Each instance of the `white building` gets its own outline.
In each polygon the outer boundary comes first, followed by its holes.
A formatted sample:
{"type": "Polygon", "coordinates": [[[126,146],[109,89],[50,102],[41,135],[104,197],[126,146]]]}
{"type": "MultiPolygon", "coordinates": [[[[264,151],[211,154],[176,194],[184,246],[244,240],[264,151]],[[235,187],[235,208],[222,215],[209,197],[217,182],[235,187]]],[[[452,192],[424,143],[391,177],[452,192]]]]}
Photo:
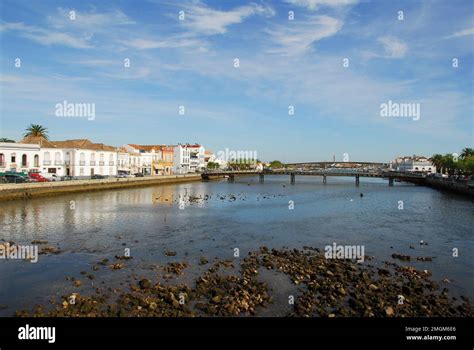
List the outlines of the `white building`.
{"type": "Polygon", "coordinates": [[[189,172],[190,172],[190,149],[183,145],[178,145],[173,147],[174,152],[173,153],[173,173],[178,174],[185,174],[189,172]]]}
{"type": "Polygon", "coordinates": [[[163,160],[163,155],[162,148],[165,146],[159,145],[148,145],[126,144],[123,148],[129,152],[130,152],[131,166],[133,169],[133,173],[141,172],[145,175],[162,175],[162,171],[161,164],[163,160]]]}
{"type": "MultiPolygon", "coordinates": [[[[99,143],[94,143],[86,139],[81,139],[61,141],[49,141],[39,137],[30,136],[23,139],[20,144],[39,145],[40,149],[38,163],[39,167],[32,167],[32,170],[36,170],[44,174],[55,174],[58,176],[68,175],[78,177],[88,177],[94,175],[115,176],[117,173],[117,157],[118,153],[115,147],[109,146],[99,143]]],[[[36,161],[33,161],[34,166],[36,161]]]]}
{"type": "Polygon", "coordinates": [[[402,172],[415,172],[436,173],[436,168],[429,160],[429,159],[423,156],[415,156],[408,157],[410,156],[400,157],[396,158],[391,164],[391,168],[397,171],[402,172]]]}
{"type": "Polygon", "coordinates": [[[190,158],[189,165],[189,171],[191,172],[195,172],[202,171],[206,169],[205,154],[205,149],[202,145],[196,144],[187,144],[183,146],[186,147],[189,151],[190,158]]]}
{"type": "Polygon", "coordinates": [[[0,143],[0,172],[4,172],[8,171],[15,172],[24,172],[39,171],[40,167],[40,161],[41,149],[39,144],[6,143],[0,143]]]}

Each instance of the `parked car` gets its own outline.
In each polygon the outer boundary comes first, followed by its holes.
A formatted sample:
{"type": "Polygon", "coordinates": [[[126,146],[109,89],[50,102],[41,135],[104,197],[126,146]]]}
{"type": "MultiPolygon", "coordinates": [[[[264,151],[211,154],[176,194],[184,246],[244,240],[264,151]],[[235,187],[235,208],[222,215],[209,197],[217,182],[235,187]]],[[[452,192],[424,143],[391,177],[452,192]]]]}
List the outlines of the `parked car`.
{"type": "Polygon", "coordinates": [[[56,175],[58,174],[52,173],[46,173],[43,175],[47,180],[52,181],[60,181],[60,176],[56,175]]]}
{"type": "Polygon", "coordinates": [[[137,177],[144,177],[144,174],[142,173],[135,173],[134,176],[137,177]]]}
{"type": "Polygon", "coordinates": [[[96,175],[92,175],[91,178],[92,179],[106,179],[107,177],[103,175],[97,174],[96,175]]]}
{"type": "Polygon", "coordinates": [[[15,174],[5,174],[4,177],[8,183],[23,183],[30,182],[29,179],[23,176],[15,174]]]}
{"type": "Polygon", "coordinates": [[[135,175],[125,172],[118,172],[118,175],[117,173],[116,178],[130,178],[135,177],[135,175]]]}
{"type": "Polygon", "coordinates": [[[50,181],[46,178],[40,173],[29,173],[29,177],[32,181],[37,182],[47,182],[50,181]]]}
{"type": "Polygon", "coordinates": [[[5,176],[0,176],[0,183],[8,183],[7,178],[6,180],[5,176]]]}

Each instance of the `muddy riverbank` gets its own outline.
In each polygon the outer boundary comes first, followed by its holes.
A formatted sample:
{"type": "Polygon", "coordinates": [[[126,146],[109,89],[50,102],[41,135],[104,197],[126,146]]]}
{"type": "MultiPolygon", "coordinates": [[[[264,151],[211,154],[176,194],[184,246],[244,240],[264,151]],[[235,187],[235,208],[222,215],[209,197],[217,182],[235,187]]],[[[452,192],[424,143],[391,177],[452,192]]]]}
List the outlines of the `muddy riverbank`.
{"type": "MultiPolygon", "coordinates": [[[[381,262],[378,267],[371,263],[359,264],[351,260],[327,259],[319,249],[307,247],[303,249],[270,249],[263,246],[239,261],[227,260],[208,261],[206,257],[201,257],[200,264],[205,266],[205,270],[189,283],[176,283],[174,279],[184,274],[189,266],[187,262],[176,262],[154,267],[154,278],[136,276],[124,282],[122,289],[107,288],[107,281],[99,282],[94,294],[85,295],[75,292],[62,296],[48,305],[38,305],[32,310],[18,310],[14,316],[57,317],[143,317],[250,316],[269,315],[265,311],[272,308],[273,301],[278,291],[270,287],[271,282],[262,277],[269,271],[284,278],[294,289],[286,296],[288,304],[282,316],[308,317],[474,317],[474,307],[466,297],[457,298],[449,295],[449,291],[444,285],[432,280],[429,270],[420,271],[410,266],[404,266],[391,262],[381,262]]],[[[102,261],[92,267],[90,271],[85,271],[70,280],[76,288],[94,279],[94,275],[98,269],[110,269],[110,273],[120,269],[126,269],[127,258],[116,256],[114,261],[102,261]]]]}

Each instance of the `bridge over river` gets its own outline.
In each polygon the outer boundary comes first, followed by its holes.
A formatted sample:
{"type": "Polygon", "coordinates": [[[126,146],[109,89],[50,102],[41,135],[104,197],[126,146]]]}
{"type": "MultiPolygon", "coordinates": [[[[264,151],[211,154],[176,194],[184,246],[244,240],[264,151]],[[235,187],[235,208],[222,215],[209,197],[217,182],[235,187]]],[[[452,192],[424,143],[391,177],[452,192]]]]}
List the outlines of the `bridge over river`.
{"type": "Polygon", "coordinates": [[[286,170],[260,171],[251,171],[208,171],[201,174],[203,180],[207,180],[220,177],[227,177],[229,182],[233,182],[236,176],[242,176],[259,175],[259,181],[263,183],[266,175],[288,175],[292,184],[294,184],[296,180],[296,176],[317,176],[321,177],[324,184],[327,182],[327,177],[335,176],[342,177],[354,177],[356,186],[359,185],[361,177],[381,178],[389,180],[388,181],[389,186],[393,186],[393,182],[396,180],[409,182],[419,184],[425,184],[426,179],[423,175],[408,173],[381,171],[367,171],[345,170],[324,170],[314,171],[308,170],[304,171],[286,170]]]}

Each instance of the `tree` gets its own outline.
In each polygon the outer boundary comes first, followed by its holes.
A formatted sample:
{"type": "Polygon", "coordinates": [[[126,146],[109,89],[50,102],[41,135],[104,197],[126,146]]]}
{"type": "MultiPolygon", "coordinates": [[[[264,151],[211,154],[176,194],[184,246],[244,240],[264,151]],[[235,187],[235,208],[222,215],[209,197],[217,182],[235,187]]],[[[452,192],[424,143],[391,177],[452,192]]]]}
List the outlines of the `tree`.
{"type": "Polygon", "coordinates": [[[215,162],[208,162],[207,167],[209,169],[218,169],[219,167],[219,163],[215,162]]]}
{"type": "Polygon", "coordinates": [[[275,169],[279,168],[283,168],[284,166],[284,164],[278,160],[273,160],[275,161],[270,162],[270,166],[268,167],[272,168],[276,168],[275,169]]]}
{"type": "Polygon", "coordinates": [[[29,124],[31,125],[27,127],[25,131],[24,137],[32,136],[37,137],[41,137],[47,140],[48,140],[48,132],[47,128],[41,125],[37,124],[29,124]]]}
{"type": "Polygon", "coordinates": [[[460,155],[460,158],[463,159],[463,160],[468,158],[474,156],[474,149],[472,148],[467,147],[463,149],[460,155]]]}
{"type": "Polygon", "coordinates": [[[442,171],[443,166],[443,156],[440,154],[435,154],[429,159],[433,164],[436,168],[436,172],[439,173],[443,172],[442,171]]]}
{"type": "Polygon", "coordinates": [[[15,143],[15,141],[11,139],[3,137],[4,138],[0,138],[0,142],[7,143],[15,143]]]}

